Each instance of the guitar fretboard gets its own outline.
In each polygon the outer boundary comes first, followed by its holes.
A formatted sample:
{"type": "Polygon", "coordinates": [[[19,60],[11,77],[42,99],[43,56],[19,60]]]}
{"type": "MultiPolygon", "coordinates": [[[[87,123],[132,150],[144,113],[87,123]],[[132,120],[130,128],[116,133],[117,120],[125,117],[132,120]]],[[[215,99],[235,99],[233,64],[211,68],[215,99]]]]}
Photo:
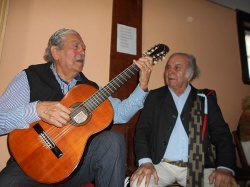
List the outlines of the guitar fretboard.
{"type": "Polygon", "coordinates": [[[88,113],[90,113],[94,110],[103,102],[116,91],[133,76],[139,71],[139,68],[134,64],[132,64],[122,72],[114,78],[105,86],[94,94],[91,97],[81,104],[81,106],[87,109],[88,113]]]}

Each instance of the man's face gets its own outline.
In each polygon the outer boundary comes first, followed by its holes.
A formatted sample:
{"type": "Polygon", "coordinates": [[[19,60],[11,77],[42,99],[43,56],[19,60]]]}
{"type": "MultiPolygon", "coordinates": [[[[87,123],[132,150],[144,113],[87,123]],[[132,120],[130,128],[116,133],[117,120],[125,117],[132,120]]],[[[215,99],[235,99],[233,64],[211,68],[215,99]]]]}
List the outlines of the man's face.
{"type": "Polygon", "coordinates": [[[85,51],[86,47],[80,36],[79,36],[75,34],[67,34],[65,35],[66,39],[63,45],[63,48],[58,50],[58,59],[56,59],[58,65],[64,74],[70,73],[71,74],[77,74],[82,71],[84,65],[85,55],[85,51]]]}
{"type": "Polygon", "coordinates": [[[188,73],[188,58],[184,56],[178,55],[174,55],[168,60],[165,71],[165,80],[167,84],[173,91],[177,91],[178,92],[183,93],[186,88],[188,83],[190,79],[190,77],[187,77],[188,73]]]}

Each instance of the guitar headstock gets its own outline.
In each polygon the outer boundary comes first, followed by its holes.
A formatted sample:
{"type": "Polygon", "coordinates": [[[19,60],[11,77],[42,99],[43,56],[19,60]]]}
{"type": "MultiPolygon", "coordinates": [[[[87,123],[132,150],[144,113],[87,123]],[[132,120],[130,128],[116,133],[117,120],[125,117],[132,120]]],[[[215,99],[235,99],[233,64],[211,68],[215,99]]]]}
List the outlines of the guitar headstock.
{"type": "Polygon", "coordinates": [[[163,44],[159,43],[161,44],[156,45],[147,51],[146,50],[143,54],[143,56],[149,56],[153,58],[153,63],[156,64],[159,62],[157,61],[164,59],[166,55],[169,51],[169,47],[164,44],[163,44]]]}

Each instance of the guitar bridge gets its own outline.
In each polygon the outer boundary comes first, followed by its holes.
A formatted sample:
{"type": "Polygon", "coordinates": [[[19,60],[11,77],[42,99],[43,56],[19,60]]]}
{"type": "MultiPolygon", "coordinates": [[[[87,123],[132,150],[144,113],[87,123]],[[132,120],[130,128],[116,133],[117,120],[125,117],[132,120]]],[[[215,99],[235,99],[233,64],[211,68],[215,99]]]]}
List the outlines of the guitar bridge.
{"type": "Polygon", "coordinates": [[[57,158],[59,158],[63,155],[62,151],[58,148],[54,142],[44,130],[38,123],[33,126],[34,129],[38,134],[41,141],[45,146],[45,147],[50,149],[57,158]]]}

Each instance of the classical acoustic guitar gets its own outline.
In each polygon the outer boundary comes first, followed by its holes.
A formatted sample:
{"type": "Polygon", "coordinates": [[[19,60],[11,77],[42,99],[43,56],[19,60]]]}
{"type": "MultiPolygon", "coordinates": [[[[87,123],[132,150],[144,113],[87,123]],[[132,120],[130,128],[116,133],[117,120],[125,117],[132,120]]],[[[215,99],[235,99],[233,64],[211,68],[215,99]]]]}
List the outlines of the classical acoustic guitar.
{"type": "MultiPolygon", "coordinates": [[[[32,123],[28,129],[16,130],[12,131],[8,137],[8,144],[10,152],[24,172],[31,178],[39,182],[50,184],[59,183],[69,178],[76,169],[78,165],[83,159],[82,157],[87,146],[88,139],[93,135],[103,130],[109,126],[113,118],[113,109],[110,102],[107,98],[120,88],[120,87],[140,70],[134,63],[114,78],[105,86],[102,89],[98,90],[91,86],[83,84],[77,85],[68,92],[60,102],[64,105],[73,109],[70,115],[70,121],[66,126],[59,128],[51,125],[41,120],[36,122],[32,123]]],[[[165,44],[159,44],[146,51],[143,55],[152,57],[155,64],[164,58],[169,49],[165,44]]]]}

